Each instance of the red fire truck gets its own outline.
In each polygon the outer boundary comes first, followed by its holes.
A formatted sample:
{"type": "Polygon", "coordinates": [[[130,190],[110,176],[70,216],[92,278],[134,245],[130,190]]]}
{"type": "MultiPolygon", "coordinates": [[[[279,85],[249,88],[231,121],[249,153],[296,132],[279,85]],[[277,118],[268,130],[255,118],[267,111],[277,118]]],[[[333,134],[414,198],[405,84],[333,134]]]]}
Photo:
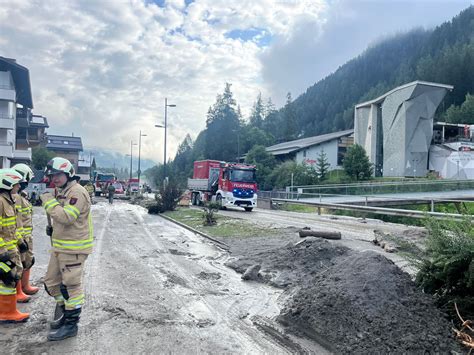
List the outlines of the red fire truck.
{"type": "Polygon", "coordinates": [[[242,207],[247,211],[251,211],[257,205],[257,195],[256,170],[255,166],[237,163],[229,163],[212,160],[194,161],[194,171],[193,178],[188,180],[188,187],[191,192],[191,201],[192,205],[199,205],[204,201],[214,201],[220,204],[223,208],[235,206],[242,207]]]}

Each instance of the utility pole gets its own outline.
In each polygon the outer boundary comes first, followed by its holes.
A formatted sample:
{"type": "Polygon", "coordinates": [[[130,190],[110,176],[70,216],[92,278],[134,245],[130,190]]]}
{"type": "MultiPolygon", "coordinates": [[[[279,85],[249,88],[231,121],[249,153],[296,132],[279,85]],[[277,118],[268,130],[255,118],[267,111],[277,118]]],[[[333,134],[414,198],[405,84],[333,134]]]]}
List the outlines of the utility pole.
{"type": "Polygon", "coordinates": [[[130,172],[129,176],[130,175],[129,179],[131,180],[132,178],[132,173],[133,161],[132,163],[133,152],[132,147],[133,149],[133,142],[131,139],[130,148],[130,172]]]}

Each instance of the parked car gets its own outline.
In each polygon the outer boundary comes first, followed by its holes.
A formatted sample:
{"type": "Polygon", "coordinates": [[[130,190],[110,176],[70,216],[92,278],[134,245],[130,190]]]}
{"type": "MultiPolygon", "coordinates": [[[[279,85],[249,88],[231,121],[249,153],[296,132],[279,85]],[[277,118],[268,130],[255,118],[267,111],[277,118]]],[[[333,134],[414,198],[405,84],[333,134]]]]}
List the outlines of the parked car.
{"type": "Polygon", "coordinates": [[[124,194],[125,192],[125,190],[122,184],[123,183],[118,182],[114,182],[116,183],[113,183],[113,185],[115,189],[115,194],[117,195],[124,194]]]}

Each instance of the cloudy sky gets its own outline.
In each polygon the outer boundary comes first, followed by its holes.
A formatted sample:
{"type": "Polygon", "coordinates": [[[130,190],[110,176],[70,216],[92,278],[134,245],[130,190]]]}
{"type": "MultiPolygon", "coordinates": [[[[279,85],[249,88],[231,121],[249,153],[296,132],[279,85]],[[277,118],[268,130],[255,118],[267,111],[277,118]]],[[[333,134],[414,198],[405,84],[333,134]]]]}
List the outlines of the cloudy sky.
{"type": "Polygon", "coordinates": [[[289,91],[296,97],[316,82],[381,38],[416,27],[430,28],[449,19],[473,2],[464,0],[372,0],[115,0],[0,0],[0,56],[15,58],[18,63],[29,68],[34,100],[34,113],[49,117],[51,134],[81,135],[85,146],[105,148],[125,153],[130,150],[130,140],[138,141],[139,128],[148,136],[142,139],[142,152],[145,157],[161,162],[163,155],[163,130],[153,126],[163,122],[165,97],[177,107],[168,109],[168,149],[170,158],[174,156],[177,147],[188,132],[194,139],[205,126],[206,112],[226,82],[232,83],[232,89],[244,115],[248,114],[259,91],[265,99],[271,97],[278,107],[284,103],[285,94],[289,91]]]}

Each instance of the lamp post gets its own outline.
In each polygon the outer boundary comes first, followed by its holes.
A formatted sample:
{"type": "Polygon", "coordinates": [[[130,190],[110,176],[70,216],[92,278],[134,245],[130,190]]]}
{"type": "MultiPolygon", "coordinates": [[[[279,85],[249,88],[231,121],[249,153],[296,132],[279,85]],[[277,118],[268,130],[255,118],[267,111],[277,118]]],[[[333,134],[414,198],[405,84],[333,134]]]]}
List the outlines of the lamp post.
{"type": "Polygon", "coordinates": [[[138,144],[134,144],[132,140],[131,139],[130,146],[130,179],[132,179],[133,175],[132,177],[133,165],[133,146],[138,144]]]}
{"type": "Polygon", "coordinates": [[[139,140],[138,149],[139,147],[138,156],[138,185],[140,186],[141,167],[141,137],[147,136],[146,134],[142,134],[140,129],[139,134],[139,140]]]}
{"type": "Polygon", "coordinates": [[[170,107],[176,107],[176,105],[174,104],[168,104],[167,98],[165,98],[165,102],[164,121],[164,125],[159,124],[155,125],[155,127],[164,128],[164,162],[163,160],[164,168],[164,178],[166,182],[166,169],[167,153],[166,155],[167,149],[166,151],[167,145],[167,108],[170,107]]]}

